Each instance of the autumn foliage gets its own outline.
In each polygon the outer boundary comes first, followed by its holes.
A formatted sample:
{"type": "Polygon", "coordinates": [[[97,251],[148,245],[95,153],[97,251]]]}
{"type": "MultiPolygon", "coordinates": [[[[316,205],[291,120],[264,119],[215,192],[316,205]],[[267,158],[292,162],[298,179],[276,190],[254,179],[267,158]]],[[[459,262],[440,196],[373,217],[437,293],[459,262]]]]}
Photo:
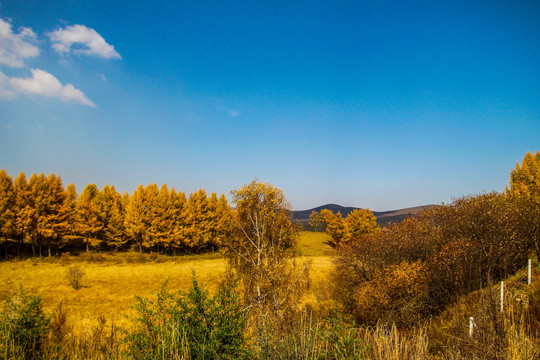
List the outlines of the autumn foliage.
{"type": "Polygon", "coordinates": [[[347,217],[343,218],[340,212],[334,213],[328,209],[323,209],[319,212],[313,211],[310,216],[310,225],[315,229],[324,231],[332,238],[330,245],[337,248],[346,243],[363,235],[375,233],[380,230],[372,211],[368,209],[355,209],[349,213],[347,217]]]}
{"type": "Polygon", "coordinates": [[[399,224],[388,227],[379,232],[358,239],[341,248],[335,260],[336,266],[334,276],[336,287],[336,295],[357,320],[363,323],[375,324],[379,319],[390,320],[402,325],[410,325],[420,319],[437,313],[459,296],[486,286],[488,282],[504,279],[526,264],[529,252],[534,247],[530,235],[539,236],[539,230],[529,220],[538,210],[520,199],[506,194],[490,193],[456,200],[451,204],[423,212],[418,217],[410,218],[399,224]]]}
{"type": "Polygon", "coordinates": [[[184,192],[170,189],[165,184],[160,188],[155,184],[144,186],[140,185],[132,194],[120,194],[113,186],[105,185],[101,190],[94,184],[88,184],[78,196],[74,184],[69,184],[65,189],[60,177],[55,175],[34,174],[27,180],[26,175],[21,172],[14,182],[5,170],[0,170],[0,234],[4,242],[3,256],[7,258],[8,254],[20,256],[22,246],[29,245],[32,249],[34,256],[41,255],[45,246],[49,256],[58,252],[72,241],[79,239],[83,239],[87,252],[92,248],[116,250],[132,245],[140,251],[147,250],[155,252],[173,254],[185,252],[195,252],[222,247],[231,233],[232,219],[232,211],[224,195],[218,197],[214,192],[208,196],[205,190],[201,189],[193,193],[187,198],[184,192]],[[9,239],[14,239],[17,244],[9,249],[9,239]]]}

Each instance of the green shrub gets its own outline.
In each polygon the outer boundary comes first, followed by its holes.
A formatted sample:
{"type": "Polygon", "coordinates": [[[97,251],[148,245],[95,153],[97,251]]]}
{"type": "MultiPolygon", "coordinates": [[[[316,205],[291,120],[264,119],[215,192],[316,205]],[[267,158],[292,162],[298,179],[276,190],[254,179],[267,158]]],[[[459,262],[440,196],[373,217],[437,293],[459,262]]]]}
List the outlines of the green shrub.
{"type": "Polygon", "coordinates": [[[6,358],[21,359],[37,359],[41,357],[44,343],[44,336],[48,332],[50,319],[43,313],[41,305],[41,299],[39,296],[27,293],[21,286],[17,294],[12,297],[7,299],[0,315],[0,348],[2,355],[6,358]]]}
{"type": "Polygon", "coordinates": [[[174,358],[207,359],[235,359],[243,356],[246,350],[246,339],[244,333],[246,321],[246,313],[242,308],[240,296],[236,290],[236,282],[230,282],[222,285],[213,297],[209,295],[207,290],[200,286],[194,275],[192,285],[187,293],[178,292],[172,293],[167,290],[165,284],[155,296],[155,301],[137,296],[137,302],[133,307],[136,314],[132,319],[134,331],[127,334],[125,339],[129,353],[135,359],[174,358]]]}

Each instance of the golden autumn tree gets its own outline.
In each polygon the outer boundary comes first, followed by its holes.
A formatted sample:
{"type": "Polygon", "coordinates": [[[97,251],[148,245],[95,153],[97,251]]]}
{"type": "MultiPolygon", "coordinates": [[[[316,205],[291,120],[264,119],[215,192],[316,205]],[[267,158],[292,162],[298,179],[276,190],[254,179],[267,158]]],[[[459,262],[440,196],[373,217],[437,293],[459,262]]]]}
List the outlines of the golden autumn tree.
{"type": "Polygon", "coordinates": [[[63,231],[65,235],[75,235],[76,217],[76,205],[78,197],[75,185],[71,183],[65,188],[65,199],[62,211],[65,217],[65,227],[63,231]]]}
{"type": "Polygon", "coordinates": [[[338,247],[342,243],[349,239],[349,234],[347,226],[347,222],[343,218],[340,212],[334,214],[331,210],[327,209],[322,209],[319,214],[315,211],[313,211],[310,216],[310,224],[316,228],[326,232],[331,238],[330,245],[334,247],[338,247]]]}
{"type": "Polygon", "coordinates": [[[77,218],[76,225],[77,233],[85,238],[86,242],[86,251],[89,252],[89,240],[98,234],[104,226],[100,220],[98,202],[99,190],[95,184],[88,184],[84,189],[79,198],[76,205],[77,218]]]}
{"type": "Polygon", "coordinates": [[[150,245],[150,234],[149,230],[151,225],[152,217],[152,212],[151,201],[156,198],[159,191],[156,184],[156,187],[149,185],[145,188],[140,184],[130,197],[126,207],[126,212],[124,220],[124,225],[126,229],[126,234],[135,241],[139,248],[139,252],[142,253],[142,247],[150,245]]]}
{"type": "Polygon", "coordinates": [[[114,186],[105,185],[98,195],[96,200],[100,221],[102,224],[102,228],[100,232],[101,238],[104,240],[107,247],[117,250],[127,242],[124,227],[124,211],[122,203],[122,198],[119,192],[117,192],[114,186]]]}
{"type": "Polygon", "coordinates": [[[326,224],[324,223],[323,222],[318,212],[314,210],[310,214],[309,218],[309,222],[308,223],[314,231],[325,231],[326,224]]]}
{"type": "MultiPolygon", "coordinates": [[[[35,211],[32,196],[31,189],[24,172],[21,172],[14,181],[15,201],[15,222],[16,232],[18,233],[17,252],[17,256],[20,256],[20,246],[28,238],[31,242],[31,238],[35,225],[35,211]]],[[[31,248],[34,250],[33,243],[31,248]]],[[[35,257],[35,250],[34,255],[35,257]]]]}
{"type": "Polygon", "coordinates": [[[157,211],[158,211],[157,200],[158,202],[159,190],[157,184],[148,184],[144,189],[143,205],[144,213],[143,211],[146,227],[145,236],[143,239],[143,246],[151,249],[155,248],[158,244],[159,239],[155,237],[156,233],[156,226],[160,226],[156,222],[159,221],[157,211]]]}
{"type": "Polygon", "coordinates": [[[215,219],[216,219],[213,236],[214,238],[214,242],[220,247],[227,246],[227,243],[230,239],[233,227],[233,212],[228,203],[227,199],[223,193],[217,200],[217,203],[215,209],[215,219]]]}
{"type": "Polygon", "coordinates": [[[334,220],[336,216],[331,210],[327,209],[322,209],[319,214],[319,222],[322,226],[323,231],[326,231],[326,229],[329,223],[334,220]]]}
{"type": "Polygon", "coordinates": [[[357,238],[361,236],[366,234],[370,234],[379,230],[380,229],[376,221],[376,217],[374,216],[372,211],[368,209],[355,209],[349,213],[345,220],[347,224],[348,231],[351,238],[357,238]]]}
{"type": "Polygon", "coordinates": [[[331,238],[330,245],[334,247],[338,247],[350,239],[350,233],[348,229],[347,222],[343,218],[340,212],[339,212],[331,218],[329,217],[326,224],[326,232],[331,238]]]}
{"type": "Polygon", "coordinates": [[[158,252],[166,247],[170,247],[169,243],[172,239],[173,227],[173,212],[172,199],[170,193],[166,184],[163,184],[161,188],[158,192],[153,204],[149,204],[152,210],[152,216],[150,220],[150,224],[149,233],[154,246],[157,246],[158,252]]]}
{"type": "Polygon", "coordinates": [[[533,199],[536,201],[540,202],[540,151],[537,151],[534,155],[531,152],[527,152],[524,157],[521,164],[517,163],[515,169],[511,170],[510,179],[510,188],[506,190],[515,195],[522,195],[533,199]]]}
{"type": "Polygon", "coordinates": [[[37,245],[39,250],[39,256],[42,257],[42,248],[44,237],[48,235],[49,225],[47,217],[48,205],[51,199],[49,191],[47,178],[42,173],[38,175],[34,174],[30,177],[29,181],[35,212],[35,225],[34,227],[35,231],[32,237],[33,243],[37,245]]]}
{"type": "Polygon", "coordinates": [[[51,250],[51,246],[55,245],[57,249],[61,246],[66,227],[67,227],[67,215],[64,211],[64,204],[66,200],[66,196],[61,177],[51,173],[46,179],[47,187],[47,192],[46,197],[48,202],[46,206],[45,218],[41,223],[43,227],[42,232],[48,247],[48,253],[49,257],[52,256],[51,250]]]}
{"type": "Polygon", "coordinates": [[[206,247],[210,244],[212,212],[206,191],[203,189],[199,189],[199,190],[191,194],[188,200],[189,212],[189,222],[190,226],[189,233],[189,245],[194,249],[202,249],[206,247]]]}
{"type": "Polygon", "coordinates": [[[4,169],[0,171],[0,234],[4,237],[5,253],[6,260],[8,256],[8,237],[13,231],[15,227],[15,195],[12,177],[10,177],[4,169]]]}
{"type": "Polygon", "coordinates": [[[232,202],[235,206],[233,221],[233,236],[227,243],[224,252],[228,260],[229,268],[235,273],[242,277],[244,285],[244,297],[246,304],[257,312],[257,321],[264,321],[265,313],[280,322],[286,318],[290,311],[295,311],[294,304],[303,288],[307,266],[300,270],[295,267],[293,261],[298,232],[292,222],[292,213],[290,204],[288,203],[282,190],[267,183],[263,183],[256,180],[249,184],[232,191],[232,202]]]}
{"type": "Polygon", "coordinates": [[[186,247],[186,243],[188,223],[189,210],[186,197],[184,192],[180,191],[177,193],[175,189],[173,188],[170,193],[171,207],[171,215],[172,227],[170,240],[168,244],[169,248],[173,253],[173,258],[175,261],[177,250],[186,247]]]}
{"type": "Polygon", "coordinates": [[[540,212],[540,150],[533,155],[530,151],[526,153],[521,164],[516,163],[516,168],[511,170],[510,179],[510,187],[506,189],[507,193],[512,196],[519,209],[520,216],[518,220],[521,224],[520,229],[527,232],[526,237],[530,240],[530,245],[535,251],[539,259],[540,257],[540,228],[539,224],[540,212]]]}

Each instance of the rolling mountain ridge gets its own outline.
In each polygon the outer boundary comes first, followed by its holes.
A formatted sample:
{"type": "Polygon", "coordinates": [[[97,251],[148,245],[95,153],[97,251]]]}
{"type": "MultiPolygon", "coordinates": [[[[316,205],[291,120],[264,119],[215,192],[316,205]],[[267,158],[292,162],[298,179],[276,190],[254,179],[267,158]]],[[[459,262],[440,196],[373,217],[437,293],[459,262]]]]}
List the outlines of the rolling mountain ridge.
{"type": "MultiPolygon", "coordinates": [[[[413,216],[423,210],[429,209],[439,206],[434,204],[412,207],[401,209],[378,212],[373,210],[373,213],[376,218],[379,225],[384,225],[384,224],[400,222],[409,216],[413,216]]],[[[331,210],[334,213],[340,212],[343,217],[345,217],[355,209],[361,209],[354,207],[345,207],[335,204],[328,204],[306,210],[293,211],[293,219],[296,221],[306,226],[309,221],[309,217],[313,210],[319,212],[323,209],[331,210]]]]}

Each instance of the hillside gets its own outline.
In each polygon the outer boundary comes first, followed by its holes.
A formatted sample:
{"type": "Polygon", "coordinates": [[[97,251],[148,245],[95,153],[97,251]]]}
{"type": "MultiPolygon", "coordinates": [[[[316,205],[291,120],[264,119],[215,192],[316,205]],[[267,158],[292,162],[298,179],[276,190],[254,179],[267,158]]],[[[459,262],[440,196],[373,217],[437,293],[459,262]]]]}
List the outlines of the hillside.
{"type": "MultiPolygon", "coordinates": [[[[372,211],[380,225],[399,222],[410,216],[412,216],[423,210],[429,209],[439,206],[432,204],[430,205],[411,207],[402,209],[378,212],[376,211],[372,211]]],[[[322,209],[326,209],[330,210],[334,213],[340,212],[344,218],[352,211],[360,208],[352,207],[345,207],[335,204],[327,204],[307,210],[293,211],[293,219],[298,222],[307,225],[310,214],[314,211],[320,212],[322,209]]]]}

